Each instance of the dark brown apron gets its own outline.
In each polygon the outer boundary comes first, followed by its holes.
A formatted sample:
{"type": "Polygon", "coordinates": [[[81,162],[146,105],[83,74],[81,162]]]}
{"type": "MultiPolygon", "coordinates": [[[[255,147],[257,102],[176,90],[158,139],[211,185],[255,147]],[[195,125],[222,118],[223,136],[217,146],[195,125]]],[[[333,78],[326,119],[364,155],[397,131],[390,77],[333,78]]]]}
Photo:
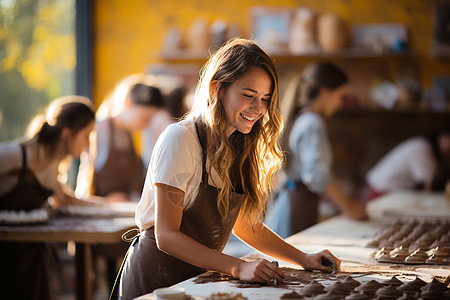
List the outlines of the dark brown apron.
{"type": "MultiPolygon", "coordinates": [[[[1,267],[0,278],[0,291],[2,299],[50,299],[49,272],[48,268],[49,250],[45,243],[13,242],[0,242],[0,263],[1,267]]],[[[29,210],[39,208],[54,192],[43,187],[38,181],[32,171],[28,169],[25,147],[21,145],[23,162],[21,172],[12,172],[18,174],[19,179],[17,185],[9,192],[0,197],[0,209],[11,210],[29,210]]]]}
{"type": "MultiPolygon", "coordinates": [[[[288,235],[294,234],[316,224],[318,220],[318,213],[319,195],[310,191],[301,181],[296,181],[288,180],[290,181],[283,187],[287,189],[291,208],[289,222],[289,229],[290,231],[288,235]]],[[[294,120],[297,120],[304,112],[309,111],[309,108],[304,108],[297,113],[294,120]]],[[[290,134],[295,121],[288,127],[287,132],[290,134]]],[[[294,155],[288,151],[288,161],[294,155]]]]}
{"type": "Polygon", "coordinates": [[[25,146],[21,145],[22,155],[22,168],[19,170],[14,170],[10,172],[13,175],[18,175],[18,182],[11,190],[0,197],[0,210],[25,210],[27,211],[41,207],[53,193],[53,191],[46,188],[41,185],[33,173],[28,167],[25,146]]]}
{"type": "MultiPolygon", "coordinates": [[[[205,270],[182,261],[159,250],[156,244],[153,226],[142,233],[130,247],[121,277],[119,292],[119,299],[130,299],[151,292],[156,288],[167,287],[200,274],[205,270]]],[[[216,203],[219,189],[208,184],[208,175],[206,168],[207,149],[206,144],[206,134],[204,126],[196,122],[197,133],[203,150],[202,167],[202,181],[200,185],[198,194],[192,207],[184,210],[180,228],[180,231],[204,245],[218,251],[222,251],[226,244],[238,215],[245,195],[235,193],[231,196],[228,215],[222,218],[216,203]]]]}
{"type": "Polygon", "coordinates": [[[107,160],[104,165],[100,170],[95,170],[94,175],[94,181],[95,195],[102,196],[106,196],[112,192],[122,192],[128,195],[132,191],[142,191],[145,179],[146,169],[141,159],[136,152],[132,141],[131,134],[127,133],[128,137],[128,147],[121,149],[117,149],[114,142],[116,131],[112,119],[109,119],[110,128],[109,151],[107,160]]]}
{"type": "Polygon", "coordinates": [[[295,186],[288,185],[287,189],[291,208],[289,221],[290,235],[294,234],[316,224],[318,221],[318,211],[319,195],[316,194],[310,191],[302,182],[298,181],[299,182],[295,182],[295,186]]]}

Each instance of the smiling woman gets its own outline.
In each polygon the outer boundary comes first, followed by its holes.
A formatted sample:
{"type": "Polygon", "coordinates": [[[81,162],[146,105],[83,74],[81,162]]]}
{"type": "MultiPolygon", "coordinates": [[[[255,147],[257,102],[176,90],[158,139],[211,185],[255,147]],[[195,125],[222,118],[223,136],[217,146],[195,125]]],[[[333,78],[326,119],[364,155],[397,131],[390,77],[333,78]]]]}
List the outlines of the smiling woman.
{"type": "Polygon", "coordinates": [[[211,269],[232,275],[246,281],[265,282],[282,279],[283,275],[277,265],[264,259],[249,262],[221,253],[231,232],[253,247],[270,255],[307,268],[331,272],[334,268],[320,264],[324,257],[338,269],[340,262],[328,250],[310,254],[298,250],[270,231],[261,221],[272,189],[272,179],[282,162],[282,155],[278,145],[278,137],[282,127],[278,104],[278,81],[277,72],[271,59],[260,47],[250,40],[234,39],[222,46],[209,60],[204,68],[196,91],[193,109],[185,119],[168,127],[160,137],[154,149],[141,199],[138,205],[135,218],[141,232],[132,244],[121,276],[119,294],[120,299],[130,299],[152,291],[157,288],[166,287],[211,269]]]}

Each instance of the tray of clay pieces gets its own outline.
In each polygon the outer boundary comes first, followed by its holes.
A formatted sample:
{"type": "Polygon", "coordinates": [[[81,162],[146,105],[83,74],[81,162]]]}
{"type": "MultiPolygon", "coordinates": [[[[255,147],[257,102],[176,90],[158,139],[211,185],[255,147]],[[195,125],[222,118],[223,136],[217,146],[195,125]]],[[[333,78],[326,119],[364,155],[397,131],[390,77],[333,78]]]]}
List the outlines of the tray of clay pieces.
{"type": "Polygon", "coordinates": [[[16,211],[14,210],[0,210],[0,225],[11,226],[37,225],[45,224],[49,221],[50,215],[47,209],[43,208],[38,208],[40,209],[35,209],[27,211],[23,210],[16,211]]]}
{"type": "Polygon", "coordinates": [[[444,265],[450,264],[450,222],[446,221],[442,222],[417,222],[413,221],[407,223],[399,222],[391,224],[379,232],[377,236],[366,246],[370,247],[379,248],[373,253],[373,257],[379,262],[402,264],[412,264],[416,265],[421,264],[444,265]]]}

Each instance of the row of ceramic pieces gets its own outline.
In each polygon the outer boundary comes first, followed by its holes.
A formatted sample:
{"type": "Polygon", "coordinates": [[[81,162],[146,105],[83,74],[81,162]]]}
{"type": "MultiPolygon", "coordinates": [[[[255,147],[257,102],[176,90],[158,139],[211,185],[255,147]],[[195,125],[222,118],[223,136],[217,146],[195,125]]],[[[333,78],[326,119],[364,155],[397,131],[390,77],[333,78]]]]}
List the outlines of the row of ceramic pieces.
{"type": "Polygon", "coordinates": [[[444,224],[437,223],[433,225],[432,223],[423,223],[419,224],[413,223],[407,224],[396,224],[384,229],[378,234],[374,240],[367,244],[368,247],[397,247],[401,245],[410,247],[431,249],[437,246],[446,244],[450,246],[450,223],[442,223],[444,224]]]}
{"type": "Polygon", "coordinates": [[[374,255],[375,259],[380,262],[394,263],[417,264],[428,264],[443,265],[450,264],[450,247],[446,247],[438,246],[427,251],[427,250],[419,248],[411,252],[406,248],[400,246],[392,250],[388,248],[384,247],[375,252],[374,255]]]}
{"type": "Polygon", "coordinates": [[[404,282],[399,279],[395,276],[390,279],[380,282],[373,280],[361,283],[350,277],[326,287],[315,280],[301,289],[284,294],[280,299],[306,299],[329,300],[366,300],[370,299],[385,300],[426,299],[448,299],[449,291],[448,286],[435,278],[428,284],[417,277],[415,280],[404,282]]]}

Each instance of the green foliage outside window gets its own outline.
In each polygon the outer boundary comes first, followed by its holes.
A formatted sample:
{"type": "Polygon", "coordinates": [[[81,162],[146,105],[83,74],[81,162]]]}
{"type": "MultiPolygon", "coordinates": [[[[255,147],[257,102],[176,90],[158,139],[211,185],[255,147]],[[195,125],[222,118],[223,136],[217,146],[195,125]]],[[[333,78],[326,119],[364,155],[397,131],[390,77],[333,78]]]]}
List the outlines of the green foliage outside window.
{"type": "Polygon", "coordinates": [[[76,57],[75,34],[75,0],[0,0],[0,141],[11,140],[24,135],[26,127],[33,116],[40,112],[53,99],[62,95],[74,94],[76,57]]]}

